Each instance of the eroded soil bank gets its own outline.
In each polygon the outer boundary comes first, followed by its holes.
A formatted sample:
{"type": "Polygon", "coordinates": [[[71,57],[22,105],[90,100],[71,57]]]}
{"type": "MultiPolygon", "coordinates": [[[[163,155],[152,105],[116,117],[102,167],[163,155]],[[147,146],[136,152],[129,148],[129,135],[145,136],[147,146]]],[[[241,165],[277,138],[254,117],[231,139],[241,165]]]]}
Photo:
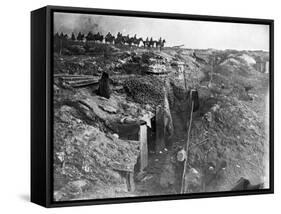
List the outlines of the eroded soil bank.
{"type": "Polygon", "coordinates": [[[268,128],[266,121],[268,96],[268,74],[261,73],[254,62],[257,57],[267,59],[268,53],[264,52],[197,50],[190,50],[166,48],[162,51],[139,48],[124,49],[110,45],[100,44],[101,53],[78,55],[74,53],[70,55],[55,55],[54,103],[54,197],[56,201],[152,195],[175,194],[180,193],[183,165],[177,158],[177,153],[186,145],[188,124],[190,120],[191,102],[189,95],[191,88],[199,92],[199,106],[193,114],[192,119],[187,173],[185,177],[185,192],[229,191],[242,176],[248,179],[254,184],[263,183],[266,188],[268,184],[268,128]],[[139,171],[140,146],[137,140],[140,123],[147,120],[148,137],[148,166],[143,170],[139,171]],[[112,93],[109,99],[103,98],[96,93],[97,87],[96,82],[105,70],[111,78],[112,93]],[[153,119],[158,108],[162,108],[165,124],[164,141],[162,148],[157,145],[156,130],[153,119]],[[128,188],[128,172],[133,172],[135,188],[128,188]],[[215,56],[221,60],[215,65],[211,61],[215,56]]]}

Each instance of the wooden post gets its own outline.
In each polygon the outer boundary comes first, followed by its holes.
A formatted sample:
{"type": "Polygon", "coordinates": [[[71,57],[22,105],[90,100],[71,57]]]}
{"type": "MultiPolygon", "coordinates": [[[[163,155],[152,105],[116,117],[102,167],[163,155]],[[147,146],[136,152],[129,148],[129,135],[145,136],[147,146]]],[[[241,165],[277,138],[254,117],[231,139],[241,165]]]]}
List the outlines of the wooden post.
{"type": "Polygon", "coordinates": [[[134,173],[132,172],[125,172],[125,177],[127,188],[128,191],[131,192],[135,191],[135,186],[134,177],[134,173]]]}
{"type": "Polygon", "coordinates": [[[62,39],[60,39],[60,48],[59,55],[63,54],[62,53],[62,39]]]}
{"type": "Polygon", "coordinates": [[[269,61],[266,61],[266,64],[265,73],[269,73],[269,61]]]}
{"type": "Polygon", "coordinates": [[[147,168],[148,162],[148,155],[147,138],[147,129],[146,122],[145,122],[140,125],[139,137],[140,145],[140,171],[143,171],[146,166],[147,168]]]}
{"type": "Polygon", "coordinates": [[[134,173],[133,172],[129,172],[129,180],[130,190],[128,191],[132,192],[135,191],[134,175],[134,173]]]}
{"type": "MultiPolygon", "coordinates": [[[[188,128],[187,135],[187,141],[185,147],[186,154],[186,158],[184,162],[183,174],[182,175],[181,192],[182,194],[186,191],[185,180],[187,164],[190,152],[190,134],[192,122],[193,112],[194,106],[194,102],[195,101],[191,100],[192,104],[191,102],[191,110],[190,115],[188,128]]],[[[192,90],[190,93],[190,97],[192,100],[192,90]]]]}
{"type": "Polygon", "coordinates": [[[163,110],[162,106],[157,106],[156,109],[156,152],[158,153],[164,149],[165,147],[165,142],[164,135],[165,137],[164,120],[164,108],[163,110]]]}

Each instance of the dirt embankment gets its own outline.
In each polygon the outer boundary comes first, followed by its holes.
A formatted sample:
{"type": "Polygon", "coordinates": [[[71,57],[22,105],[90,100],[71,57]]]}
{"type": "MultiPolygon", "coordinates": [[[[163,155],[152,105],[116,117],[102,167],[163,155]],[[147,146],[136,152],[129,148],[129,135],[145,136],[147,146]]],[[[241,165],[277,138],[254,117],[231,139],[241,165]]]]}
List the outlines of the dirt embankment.
{"type": "MultiPolygon", "coordinates": [[[[114,80],[113,94],[109,100],[98,97],[93,87],[79,88],[66,87],[55,80],[54,139],[54,196],[55,200],[74,200],[86,198],[103,198],[147,195],[172,194],[179,193],[183,164],[176,159],[177,152],[185,145],[187,138],[187,125],[190,119],[191,103],[189,93],[191,89],[196,89],[199,94],[200,105],[197,111],[193,113],[190,141],[190,148],[188,160],[188,172],[186,178],[186,192],[224,191],[230,190],[240,177],[245,177],[255,184],[266,181],[268,153],[266,149],[268,138],[264,119],[266,96],[268,89],[268,74],[259,73],[254,66],[252,58],[256,58],[259,53],[245,52],[217,51],[201,51],[174,49],[167,48],[160,52],[156,50],[136,49],[125,50],[112,46],[102,51],[83,55],[74,54],[55,56],[55,74],[69,74],[90,75],[99,77],[104,70],[112,76],[119,77],[114,80]],[[148,166],[142,173],[135,173],[136,190],[132,192],[128,191],[126,180],[126,172],[135,171],[134,166],[138,163],[139,145],[133,140],[123,140],[116,136],[117,124],[122,120],[141,121],[148,114],[154,115],[157,106],[164,105],[165,95],[167,98],[174,132],[168,136],[163,150],[155,152],[154,146],[149,145],[149,159],[148,166]],[[214,55],[217,59],[214,64],[214,55]]],[[[135,128],[130,127],[130,132],[134,132],[135,128]]]]}

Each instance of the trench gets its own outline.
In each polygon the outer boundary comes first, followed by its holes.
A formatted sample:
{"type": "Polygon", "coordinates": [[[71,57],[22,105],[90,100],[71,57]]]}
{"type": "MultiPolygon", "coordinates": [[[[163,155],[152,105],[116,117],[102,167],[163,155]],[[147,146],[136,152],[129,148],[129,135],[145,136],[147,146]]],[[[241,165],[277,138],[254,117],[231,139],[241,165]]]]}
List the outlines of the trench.
{"type": "MultiPolygon", "coordinates": [[[[152,129],[148,128],[148,165],[145,170],[140,172],[137,164],[135,168],[135,187],[134,195],[154,195],[179,194],[180,192],[183,168],[183,162],[178,162],[176,159],[176,152],[183,148],[186,141],[187,135],[187,123],[189,119],[188,114],[190,113],[189,98],[179,101],[177,99],[177,105],[171,105],[169,102],[170,108],[169,107],[172,120],[174,131],[174,135],[164,138],[164,146],[161,150],[157,149],[157,142],[156,138],[157,132],[156,127],[156,117],[152,118],[151,125],[152,123],[152,129]]],[[[198,119],[200,113],[196,114],[194,119],[198,119]]]]}
{"type": "MultiPolygon", "coordinates": [[[[157,141],[155,136],[157,135],[155,128],[155,118],[152,119],[152,129],[148,129],[148,166],[143,172],[139,172],[136,166],[135,177],[136,188],[134,194],[137,195],[152,195],[175,194],[180,194],[183,169],[184,163],[176,160],[177,152],[185,147],[187,139],[187,132],[191,108],[190,98],[186,95],[184,99],[176,99],[173,103],[169,102],[171,115],[174,129],[174,134],[170,137],[165,137],[165,147],[161,151],[157,151],[157,141]]],[[[192,117],[193,122],[202,121],[202,116],[212,108],[212,106],[218,102],[217,98],[207,97],[200,98],[199,94],[198,103],[192,117]]],[[[214,178],[209,178],[207,179],[211,180],[214,178]]],[[[202,189],[198,190],[202,192],[202,189]]],[[[192,130],[193,123],[191,127],[192,130]]]]}

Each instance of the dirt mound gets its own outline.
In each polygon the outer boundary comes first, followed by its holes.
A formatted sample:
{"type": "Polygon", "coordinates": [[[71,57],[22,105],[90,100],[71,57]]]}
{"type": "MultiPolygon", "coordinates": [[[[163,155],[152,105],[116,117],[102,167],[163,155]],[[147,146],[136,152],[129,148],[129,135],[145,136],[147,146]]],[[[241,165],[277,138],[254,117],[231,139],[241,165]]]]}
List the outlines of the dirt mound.
{"type": "Polygon", "coordinates": [[[243,55],[239,56],[240,58],[246,61],[249,65],[254,64],[256,64],[256,62],[254,58],[246,54],[241,54],[243,55]]]}
{"type": "MultiPolygon", "coordinates": [[[[73,47],[71,55],[56,55],[54,59],[55,73],[86,74],[99,77],[103,71],[107,71],[113,80],[113,85],[120,87],[120,90],[114,90],[109,100],[96,96],[94,85],[86,88],[63,88],[57,83],[55,87],[54,116],[54,171],[55,191],[54,196],[56,200],[83,199],[102,197],[125,197],[133,195],[141,195],[174,194],[179,193],[183,166],[174,158],[178,150],[184,147],[187,137],[187,127],[191,106],[189,91],[194,88],[198,91],[200,104],[198,111],[194,112],[190,139],[191,145],[189,153],[189,168],[186,178],[187,192],[216,191],[230,190],[240,177],[244,177],[250,180],[253,184],[263,182],[266,169],[263,161],[268,158],[265,148],[267,141],[267,135],[264,120],[264,98],[268,85],[268,76],[259,73],[252,62],[258,58],[266,59],[266,53],[251,52],[230,50],[223,51],[209,50],[186,50],[166,48],[161,52],[157,50],[132,47],[125,48],[102,44],[91,44],[85,48],[86,55],[72,55],[75,52],[83,52],[80,46],[73,47]],[[149,154],[149,164],[142,176],[136,175],[135,179],[139,181],[135,192],[128,193],[123,171],[132,170],[137,161],[138,147],[133,141],[122,140],[127,133],[138,135],[139,122],[144,119],[144,115],[155,112],[158,105],[164,105],[169,106],[169,120],[174,131],[166,142],[169,147],[161,149],[159,154],[149,154]],[[124,121],[133,122],[127,127],[123,125],[124,121]],[[217,64],[212,63],[215,55],[218,60],[217,64]]],[[[152,141],[155,127],[150,127],[148,139],[152,141]]]]}
{"type": "MultiPolygon", "coordinates": [[[[121,171],[132,171],[137,161],[138,151],[138,144],[130,141],[123,141],[110,134],[106,134],[98,128],[91,125],[85,124],[84,120],[79,119],[79,115],[81,110],[69,105],[63,105],[55,111],[54,131],[54,181],[55,199],[60,200],[76,198],[94,188],[100,192],[104,191],[104,185],[111,187],[113,193],[118,195],[119,192],[127,193],[127,187],[121,171]]],[[[98,194],[91,197],[100,197],[98,194]]],[[[116,195],[111,196],[116,198],[116,195]]]]}
{"type": "Polygon", "coordinates": [[[264,150],[264,143],[267,139],[263,122],[259,120],[255,112],[249,109],[246,102],[231,98],[222,97],[212,104],[210,109],[201,117],[195,117],[191,132],[191,140],[190,161],[191,165],[203,175],[202,187],[200,187],[202,191],[225,191],[230,189],[232,185],[236,182],[238,177],[244,176],[249,178],[255,183],[264,182],[260,175],[265,174],[265,165],[262,163],[265,157],[264,150]],[[223,161],[226,165],[222,168],[223,161]]]}
{"type": "Polygon", "coordinates": [[[158,105],[162,103],[164,99],[163,89],[164,85],[163,81],[159,78],[152,76],[145,76],[143,77],[130,79],[125,82],[124,87],[129,96],[130,96],[137,102],[144,104],[150,104],[154,106],[158,105]]]}

